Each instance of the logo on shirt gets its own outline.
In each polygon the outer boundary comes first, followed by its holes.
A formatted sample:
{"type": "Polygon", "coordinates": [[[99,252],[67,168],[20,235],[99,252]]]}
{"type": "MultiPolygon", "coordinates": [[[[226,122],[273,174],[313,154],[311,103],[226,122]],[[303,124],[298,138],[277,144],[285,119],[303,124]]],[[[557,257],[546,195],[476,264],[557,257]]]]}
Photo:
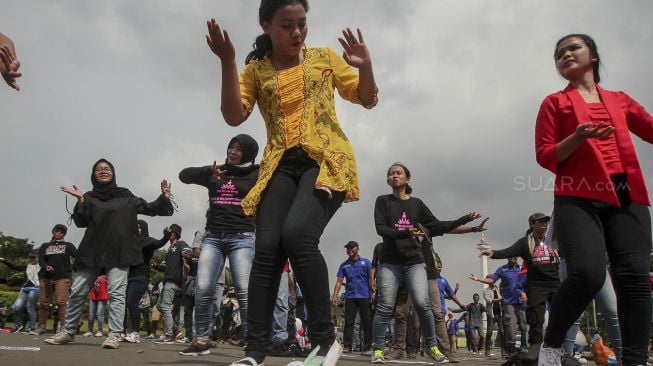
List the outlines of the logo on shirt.
{"type": "Polygon", "coordinates": [[[553,263],[554,255],[554,251],[547,245],[543,243],[539,245],[535,245],[533,251],[532,256],[532,260],[534,265],[540,265],[549,264],[553,263]]]}
{"type": "Polygon", "coordinates": [[[65,254],[66,250],[66,246],[65,244],[61,244],[59,245],[51,245],[47,246],[45,250],[45,255],[47,256],[48,255],[65,254]]]}
{"type": "Polygon", "coordinates": [[[231,179],[217,189],[217,195],[211,198],[211,204],[216,205],[240,205],[241,200],[238,196],[238,191],[235,185],[234,186],[231,179]]]}
{"type": "Polygon", "coordinates": [[[413,226],[411,222],[407,217],[406,213],[404,210],[401,217],[395,225],[394,225],[396,229],[400,231],[404,231],[409,230],[413,228],[413,226]]]}

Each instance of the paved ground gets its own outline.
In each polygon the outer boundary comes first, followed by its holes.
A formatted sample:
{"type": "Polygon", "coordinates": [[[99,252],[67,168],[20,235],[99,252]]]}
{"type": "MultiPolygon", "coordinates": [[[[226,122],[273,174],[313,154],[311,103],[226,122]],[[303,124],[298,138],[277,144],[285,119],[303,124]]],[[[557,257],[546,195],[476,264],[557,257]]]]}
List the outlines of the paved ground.
{"type": "MultiPolygon", "coordinates": [[[[147,342],[137,344],[121,343],[120,350],[107,350],[100,347],[104,338],[91,337],[87,338],[79,336],[75,338],[75,343],[58,346],[48,345],[42,340],[53,335],[41,336],[35,336],[24,334],[0,334],[0,365],[6,366],[23,365],[37,366],[44,365],[84,366],[91,365],[95,366],[168,365],[228,365],[235,360],[243,357],[244,353],[240,348],[225,344],[220,344],[217,349],[212,349],[212,355],[195,357],[181,356],[177,353],[187,346],[181,344],[175,345],[164,345],[147,342]]],[[[460,353],[460,366],[501,365],[501,360],[494,360],[479,356],[460,353]]],[[[347,354],[342,356],[338,364],[344,366],[354,366],[371,365],[368,357],[347,354]]],[[[268,357],[265,362],[266,366],[283,366],[295,359],[289,358],[268,357]]],[[[429,364],[427,359],[419,357],[412,362],[401,362],[414,365],[429,364]]]]}

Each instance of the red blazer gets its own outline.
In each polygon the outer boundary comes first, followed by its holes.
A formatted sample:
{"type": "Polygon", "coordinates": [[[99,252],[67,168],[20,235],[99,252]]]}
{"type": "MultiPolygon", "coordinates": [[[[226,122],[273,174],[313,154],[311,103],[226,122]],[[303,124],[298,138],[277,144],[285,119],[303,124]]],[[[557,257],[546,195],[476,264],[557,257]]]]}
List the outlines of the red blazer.
{"type": "MultiPolygon", "coordinates": [[[[590,121],[587,105],[576,89],[569,85],[562,91],[547,96],[542,103],[537,117],[535,133],[536,158],[539,164],[555,174],[555,195],[576,196],[606,202],[618,207],[620,205],[605,164],[594,139],[589,139],[582,143],[573,154],[561,163],[556,163],[556,144],[574,132],[578,124],[590,121]]],[[[648,142],[653,144],[653,117],[640,105],[625,93],[603,90],[597,84],[597,89],[615,128],[614,132],[621,159],[626,175],[632,201],[650,206],[648,193],[629,131],[648,142]]]]}

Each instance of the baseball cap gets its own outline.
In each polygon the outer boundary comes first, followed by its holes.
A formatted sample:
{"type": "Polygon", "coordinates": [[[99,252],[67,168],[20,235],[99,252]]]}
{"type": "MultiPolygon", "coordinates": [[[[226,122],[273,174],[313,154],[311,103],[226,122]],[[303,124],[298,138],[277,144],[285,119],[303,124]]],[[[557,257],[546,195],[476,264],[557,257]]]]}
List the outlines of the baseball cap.
{"type": "Polygon", "coordinates": [[[349,241],[344,247],[346,248],[353,247],[357,247],[359,246],[357,242],[353,241],[349,241]]]}
{"type": "Polygon", "coordinates": [[[528,219],[529,224],[531,224],[535,222],[536,221],[544,219],[549,220],[550,220],[550,216],[547,215],[543,213],[535,213],[531,215],[530,215],[528,219]]]}

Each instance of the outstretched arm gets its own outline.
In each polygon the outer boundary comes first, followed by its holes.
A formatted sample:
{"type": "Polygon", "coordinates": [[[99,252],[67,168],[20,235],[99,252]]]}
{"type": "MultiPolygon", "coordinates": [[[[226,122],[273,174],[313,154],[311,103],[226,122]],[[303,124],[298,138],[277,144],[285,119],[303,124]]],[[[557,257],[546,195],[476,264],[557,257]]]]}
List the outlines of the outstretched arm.
{"type": "Polygon", "coordinates": [[[467,277],[470,279],[474,281],[480,282],[486,284],[492,284],[496,281],[489,277],[481,278],[479,277],[474,274],[471,274],[467,277]]]}

